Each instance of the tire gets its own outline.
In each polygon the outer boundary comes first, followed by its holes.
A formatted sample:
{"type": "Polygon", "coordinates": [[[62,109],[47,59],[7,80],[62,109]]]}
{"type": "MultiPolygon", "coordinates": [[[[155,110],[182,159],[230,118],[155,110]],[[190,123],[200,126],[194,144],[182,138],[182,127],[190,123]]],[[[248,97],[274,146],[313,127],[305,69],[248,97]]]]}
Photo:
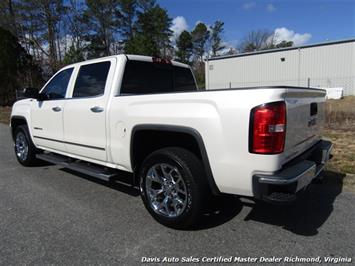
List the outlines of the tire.
{"type": "Polygon", "coordinates": [[[152,153],[144,160],[139,174],[140,180],[140,187],[141,197],[145,206],[151,215],[160,223],[166,226],[177,229],[187,229],[192,227],[198,220],[204,209],[204,203],[208,201],[209,191],[205,175],[201,161],[191,152],[181,148],[171,147],[158,150],[152,153]]]}
{"type": "Polygon", "coordinates": [[[15,140],[14,148],[16,157],[19,163],[25,166],[31,166],[35,165],[37,161],[36,156],[37,150],[31,139],[28,129],[29,128],[25,125],[20,125],[15,129],[14,136],[14,142],[15,140]]]}

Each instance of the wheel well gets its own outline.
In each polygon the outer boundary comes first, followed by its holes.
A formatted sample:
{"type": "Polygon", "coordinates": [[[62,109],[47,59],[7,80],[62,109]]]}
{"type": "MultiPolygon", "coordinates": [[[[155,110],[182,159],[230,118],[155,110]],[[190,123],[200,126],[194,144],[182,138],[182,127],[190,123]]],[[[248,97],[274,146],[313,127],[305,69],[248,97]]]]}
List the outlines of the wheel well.
{"type": "Polygon", "coordinates": [[[27,125],[27,122],[25,118],[21,117],[13,117],[11,120],[11,130],[13,140],[14,138],[14,134],[17,127],[21,125],[27,125]]]}
{"type": "MultiPolygon", "coordinates": [[[[210,189],[214,195],[218,195],[220,192],[214,180],[206,150],[201,135],[197,131],[192,128],[181,126],[157,125],[138,125],[133,128],[131,138],[131,164],[133,172],[136,173],[144,159],[151,153],[156,150],[166,147],[178,147],[186,149],[196,155],[198,159],[202,162],[210,189]]],[[[139,175],[134,175],[134,183],[138,184],[139,175]]]]}
{"type": "Polygon", "coordinates": [[[139,130],[134,133],[134,136],[132,136],[131,151],[131,157],[132,167],[134,170],[138,169],[141,164],[146,157],[151,153],[156,150],[166,147],[180,147],[188,150],[197,156],[202,161],[202,157],[198,142],[195,137],[188,133],[178,132],[159,130],[139,130]]]}

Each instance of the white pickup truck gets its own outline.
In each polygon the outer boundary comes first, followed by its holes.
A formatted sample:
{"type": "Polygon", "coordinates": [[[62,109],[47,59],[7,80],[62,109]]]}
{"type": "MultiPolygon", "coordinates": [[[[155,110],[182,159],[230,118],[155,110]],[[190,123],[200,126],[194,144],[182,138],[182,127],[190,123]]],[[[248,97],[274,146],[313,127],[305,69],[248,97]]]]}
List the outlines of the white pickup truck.
{"type": "Polygon", "coordinates": [[[101,179],[110,180],[123,171],[132,172],[132,184],[139,186],[143,201],[150,214],[161,223],[171,227],[180,228],[188,227],[195,223],[210,195],[225,193],[240,195],[273,202],[290,202],[315,178],[319,175],[330,155],[332,143],[321,139],[324,116],[325,91],[317,89],[281,86],[212,90],[197,90],[193,74],[188,66],[177,62],[157,58],[129,55],[119,55],[82,62],[64,67],[51,78],[40,91],[29,88],[22,91],[26,99],[17,101],[12,108],[11,127],[16,156],[19,162],[26,166],[34,165],[36,159],[45,160],[101,179]]]}

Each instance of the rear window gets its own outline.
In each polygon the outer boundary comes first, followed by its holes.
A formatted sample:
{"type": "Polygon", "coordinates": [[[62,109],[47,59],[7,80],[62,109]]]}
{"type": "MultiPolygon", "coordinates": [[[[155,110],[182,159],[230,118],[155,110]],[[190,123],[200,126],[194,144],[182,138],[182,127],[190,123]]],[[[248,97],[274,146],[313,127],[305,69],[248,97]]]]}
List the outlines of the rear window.
{"type": "Polygon", "coordinates": [[[188,68],[179,67],[168,64],[164,64],[140,61],[127,60],[121,88],[121,95],[134,94],[170,93],[184,91],[192,91],[197,90],[196,88],[194,79],[190,69],[188,68]]]}
{"type": "Polygon", "coordinates": [[[175,80],[174,78],[175,84],[175,90],[178,91],[190,91],[197,90],[195,83],[195,81],[189,68],[175,67],[174,66],[175,80]]]}

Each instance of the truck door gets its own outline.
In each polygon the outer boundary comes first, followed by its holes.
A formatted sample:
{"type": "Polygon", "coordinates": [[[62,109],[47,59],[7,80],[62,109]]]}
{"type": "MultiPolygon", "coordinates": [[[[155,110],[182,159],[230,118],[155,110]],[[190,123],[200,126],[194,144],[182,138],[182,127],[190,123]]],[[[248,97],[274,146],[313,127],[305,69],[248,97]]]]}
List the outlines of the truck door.
{"type": "Polygon", "coordinates": [[[63,140],[63,114],[65,99],[68,87],[70,86],[70,82],[74,67],[71,67],[63,70],[57,73],[45,86],[40,92],[45,100],[37,101],[38,100],[32,102],[31,111],[31,121],[30,123],[32,127],[34,141],[36,145],[46,148],[48,148],[60,151],[65,151],[65,146],[63,140]]]}
{"type": "Polygon", "coordinates": [[[110,89],[112,85],[114,71],[116,63],[116,59],[108,59],[94,63],[85,63],[81,64],[71,93],[71,98],[67,102],[64,111],[64,137],[66,149],[70,154],[77,155],[87,158],[102,161],[106,161],[107,152],[106,133],[106,116],[107,112],[106,108],[110,95],[110,89]]]}

